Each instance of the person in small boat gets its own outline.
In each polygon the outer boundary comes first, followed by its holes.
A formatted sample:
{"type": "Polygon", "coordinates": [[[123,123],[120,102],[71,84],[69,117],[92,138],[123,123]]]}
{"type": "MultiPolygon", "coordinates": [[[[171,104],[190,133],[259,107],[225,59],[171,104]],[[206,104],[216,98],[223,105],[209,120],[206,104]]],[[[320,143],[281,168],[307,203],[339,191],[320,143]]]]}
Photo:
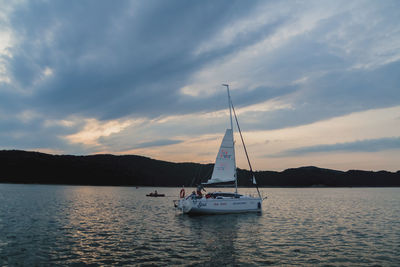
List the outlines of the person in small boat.
{"type": "Polygon", "coordinates": [[[148,195],[152,196],[157,196],[158,194],[157,190],[156,189],[154,193],[152,192],[148,195]]]}
{"type": "Polygon", "coordinates": [[[205,193],[206,191],[202,185],[200,183],[197,187],[197,191],[196,192],[198,197],[201,198],[202,196],[202,189],[205,193]]]}

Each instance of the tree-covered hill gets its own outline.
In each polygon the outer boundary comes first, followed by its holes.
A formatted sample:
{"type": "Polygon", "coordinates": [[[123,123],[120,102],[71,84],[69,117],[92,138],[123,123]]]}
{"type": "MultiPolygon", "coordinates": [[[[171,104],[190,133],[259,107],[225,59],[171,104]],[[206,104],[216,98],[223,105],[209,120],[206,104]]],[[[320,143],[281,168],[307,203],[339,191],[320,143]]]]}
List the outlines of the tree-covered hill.
{"type": "MultiPolygon", "coordinates": [[[[186,163],[175,163],[157,160],[135,155],[93,155],[87,156],[53,155],[43,153],[13,150],[2,150],[0,154],[0,183],[28,183],[51,184],[96,185],[158,186],[193,186],[201,181],[205,181],[211,176],[213,164],[186,163]]],[[[299,168],[288,169],[281,172],[269,171],[260,171],[255,173],[259,186],[286,186],[297,187],[320,186],[400,186],[400,171],[394,172],[381,171],[377,172],[356,170],[351,170],[346,172],[314,167],[303,167],[299,168]]],[[[246,170],[238,169],[239,186],[251,186],[251,173],[246,170]]]]}

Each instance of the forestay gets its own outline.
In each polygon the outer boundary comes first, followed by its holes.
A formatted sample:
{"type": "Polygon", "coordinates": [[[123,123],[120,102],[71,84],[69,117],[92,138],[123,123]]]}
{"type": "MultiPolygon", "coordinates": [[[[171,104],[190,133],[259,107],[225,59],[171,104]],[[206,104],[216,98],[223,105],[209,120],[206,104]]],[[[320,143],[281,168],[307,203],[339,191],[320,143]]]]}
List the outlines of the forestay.
{"type": "Polygon", "coordinates": [[[211,179],[205,184],[222,183],[236,181],[236,171],[235,156],[233,134],[233,129],[227,129],[223,139],[218,153],[216,159],[211,179]]]}

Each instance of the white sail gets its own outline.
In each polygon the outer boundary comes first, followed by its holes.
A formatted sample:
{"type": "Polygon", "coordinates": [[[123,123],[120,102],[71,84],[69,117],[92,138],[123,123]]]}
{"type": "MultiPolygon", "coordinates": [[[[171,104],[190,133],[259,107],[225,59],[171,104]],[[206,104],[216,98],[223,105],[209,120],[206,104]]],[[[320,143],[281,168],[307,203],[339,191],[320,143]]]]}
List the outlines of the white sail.
{"type": "Polygon", "coordinates": [[[236,180],[236,174],[235,153],[234,148],[233,133],[232,129],[227,129],[223,139],[218,153],[216,159],[211,179],[206,183],[209,184],[218,183],[231,182],[236,180]]]}

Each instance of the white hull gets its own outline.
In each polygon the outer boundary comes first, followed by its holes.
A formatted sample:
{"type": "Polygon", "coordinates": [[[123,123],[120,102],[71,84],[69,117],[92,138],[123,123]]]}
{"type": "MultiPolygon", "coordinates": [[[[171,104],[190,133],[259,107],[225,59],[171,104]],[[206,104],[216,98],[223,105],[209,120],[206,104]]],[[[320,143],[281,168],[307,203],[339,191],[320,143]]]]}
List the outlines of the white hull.
{"type": "Polygon", "coordinates": [[[234,213],[257,212],[261,212],[262,208],[262,200],[259,198],[255,198],[247,196],[242,196],[239,198],[223,198],[219,199],[209,198],[197,198],[189,196],[185,199],[180,199],[177,205],[177,209],[181,210],[183,213],[192,214],[219,214],[234,213]]]}

